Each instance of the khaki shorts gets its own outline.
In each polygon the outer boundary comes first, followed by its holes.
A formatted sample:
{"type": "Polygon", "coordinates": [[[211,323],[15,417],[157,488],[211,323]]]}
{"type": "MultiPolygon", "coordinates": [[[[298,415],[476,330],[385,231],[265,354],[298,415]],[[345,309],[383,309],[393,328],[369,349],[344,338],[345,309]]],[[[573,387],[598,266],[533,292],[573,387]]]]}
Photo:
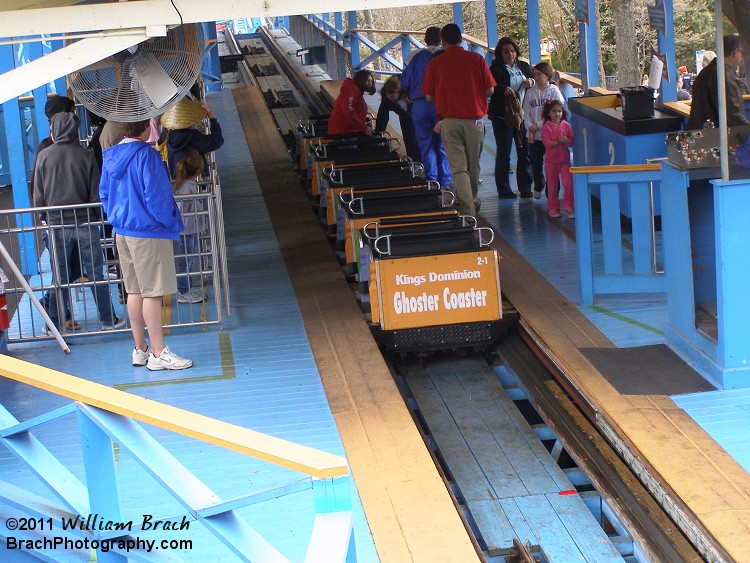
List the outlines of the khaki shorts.
{"type": "Polygon", "coordinates": [[[116,243],[125,290],[129,294],[139,294],[143,297],[160,297],[177,292],[176,272],[173,245],[173,240],[167,239],[130,237],[117,234],[116,243]]]}

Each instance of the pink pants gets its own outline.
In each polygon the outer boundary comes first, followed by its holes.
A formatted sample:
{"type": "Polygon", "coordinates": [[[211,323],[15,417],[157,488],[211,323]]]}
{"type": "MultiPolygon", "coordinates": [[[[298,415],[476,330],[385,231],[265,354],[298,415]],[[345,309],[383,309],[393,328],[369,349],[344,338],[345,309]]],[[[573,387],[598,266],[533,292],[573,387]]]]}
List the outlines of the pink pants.
{"type": "Polygon", "coordinates": [[[574,210],[573,185],[572,176],[570,172],[570,165],[568,162],[561,164],[545,162],[545,174],[547,186],[548,214],[560,213],[559,196],[559,183],[561,178],[564,191],[562,201],[562,210],[574,210]]]}

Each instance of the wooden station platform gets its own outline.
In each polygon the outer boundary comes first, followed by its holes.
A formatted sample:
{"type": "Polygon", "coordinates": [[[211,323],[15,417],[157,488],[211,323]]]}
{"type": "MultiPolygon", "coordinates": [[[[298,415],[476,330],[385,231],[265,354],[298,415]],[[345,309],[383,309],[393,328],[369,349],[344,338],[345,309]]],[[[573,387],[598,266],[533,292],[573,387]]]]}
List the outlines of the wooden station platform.
{"type": "Polygon", "coordinates": [[[291,161],[267,111],[261,94],[255,86],[234,90],[235,100],[259,179],[303,318],[308,337],[360,496],[380,561],[454,561],[466,562],[478,560],[477,552],[375,342],[320,228],[291,165],[291,161]]]}

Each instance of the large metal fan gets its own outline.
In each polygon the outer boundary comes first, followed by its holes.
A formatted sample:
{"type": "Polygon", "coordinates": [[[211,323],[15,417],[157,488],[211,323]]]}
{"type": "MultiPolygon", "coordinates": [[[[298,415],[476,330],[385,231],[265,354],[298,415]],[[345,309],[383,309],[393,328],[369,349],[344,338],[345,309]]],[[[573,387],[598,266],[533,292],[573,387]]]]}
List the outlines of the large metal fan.
{"type": "Polygon", "coordinates": [[[203,56],[203,34],[201,26],[196,24],[186,24],[169,31],[165,37],[156,37],[80,70],[70,75],[70,82],[77,100],[94,113],[109,120],[121,122],[135,122],[159,115],[185,95],[194,84],[199,74],[203,56]]]}

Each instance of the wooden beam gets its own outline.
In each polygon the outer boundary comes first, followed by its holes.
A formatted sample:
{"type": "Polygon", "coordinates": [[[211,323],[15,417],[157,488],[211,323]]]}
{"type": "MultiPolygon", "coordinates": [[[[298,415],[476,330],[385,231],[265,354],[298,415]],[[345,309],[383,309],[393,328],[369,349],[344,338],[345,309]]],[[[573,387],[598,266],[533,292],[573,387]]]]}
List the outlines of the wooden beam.
{"type": "Polygon", "coordinates": [[[343,458],[238,426],[111,388],[100,384],[7,356],[3,354],[0,358],[0,375],[8,378],[73,400],[118,414],[161,428],[320,478],[344,476],[349,474],[348,466],[343,458]]]}

